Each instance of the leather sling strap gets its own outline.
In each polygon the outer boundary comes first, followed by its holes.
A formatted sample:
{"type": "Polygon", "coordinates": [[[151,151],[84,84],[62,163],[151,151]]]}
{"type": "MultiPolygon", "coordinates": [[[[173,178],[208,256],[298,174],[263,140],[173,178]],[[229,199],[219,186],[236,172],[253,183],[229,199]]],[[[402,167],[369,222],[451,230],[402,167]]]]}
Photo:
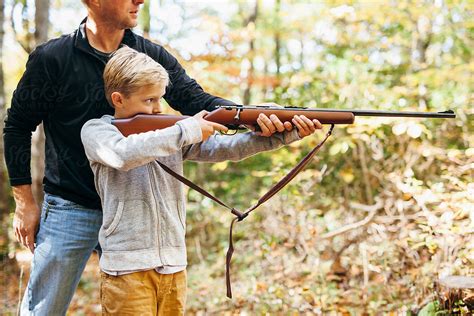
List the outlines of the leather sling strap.
{"type": "Polygon", "coordinates": [[[233,226],[236,221],[241,221],[249,215],[249,213],[253,211],[268,200],[277,193],[293,179],[311,160],[317,153],[332,133],[335,124],[332,124],[324,139],[305,156],[293,169],[273,186],[269,190],[269,191],[260,198],[257,203],[249,208],[243,213],[228,205],[207,191],[183,176],[177,173],[167,166],[158,161],[157,162],[167,173],[174,177],[179,181],[214,201],[220,205],[228,209],[236,216],[231,223],[229,233],[229,247],[226,256],[226,277],[227,297],[232,298],[230,275],[230,265],[232,256],[234,251],[233,242],[233,226]]]}

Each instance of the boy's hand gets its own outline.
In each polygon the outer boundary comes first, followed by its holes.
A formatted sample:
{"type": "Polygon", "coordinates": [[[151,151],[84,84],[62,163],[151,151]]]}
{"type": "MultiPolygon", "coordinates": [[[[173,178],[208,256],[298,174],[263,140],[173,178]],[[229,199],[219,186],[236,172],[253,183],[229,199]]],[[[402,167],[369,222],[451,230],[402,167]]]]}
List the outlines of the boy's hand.
{"type": "Polygon", "coordinates": [[[199,122],[202,133],[202,140],[204,141],[206,140],[217,131],[225,132],[229,131],[227,127],[218,123],[208,121],[203,118],[203,117],[210,112],[204,110],[194,115],[194,118],[199,122]]]}
{"type": "Polygon", "coordinates": [[[322,127],[321,123],[317,120],[316,119],[312,120],[312,121],[305,116],[303,115],[295,115],[292,120],[293,124],[297,127],[298,131],[298,135],[302,138],[303,138],[312,134],[317,130],[315,129],[321,129],[322,127]]]}

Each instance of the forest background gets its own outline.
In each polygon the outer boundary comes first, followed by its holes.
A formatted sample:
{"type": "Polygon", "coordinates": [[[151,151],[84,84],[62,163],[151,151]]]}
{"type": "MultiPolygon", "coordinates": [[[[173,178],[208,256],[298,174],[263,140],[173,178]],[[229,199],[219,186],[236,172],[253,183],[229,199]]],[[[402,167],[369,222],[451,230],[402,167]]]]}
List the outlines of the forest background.
{"type": "MultiPolygon", "coordinates": [[[[235,228],[236,251],[232,263],[234,300],[225,298],[224,268],[231,214],[193,190],[188,190],[187,237],[189,262],[188,273],[188,314],[376,314],[388,312],[407,314],[447,308],[436,286],[438,279],[453,275],[474,276],[474,75],[474,2],[468,0],[400,1],[307,1],[285,0],[211,1],[152,0],[143,5],[137,32],[164,46],[178,58],[189,74],[209,92],[243,104],[273,102],[283,105],[325,108],[430,111],[454,110],[458,118],[447,120],[384,119],[358,119],[353,126],[338,127],[316,159],[285,189],[235,228]]],[[[80,0],[0,0],[0,130],[14,90],[23,72],[29,51],[46,40],[74,30],[86,15],[80,0]]],[[[239,209],[248,207],[323,138],[321,133],[275,152],[260,154],[239,163],[224,162],[211,165],[187,163],[184,170],[187,176],[239,209]]],[[[0,258],[0,314],[15,314],[20,296],[26,284],[31,256],[15,242],[11,225],[14,205],[3,158],[0,165],[0,258]]],[[[92,256],[69,311],[75,315],[100,314],[97,257],[92,256]]],[[[32,169],[35,193],[40,202],[44,147],[40,128],[34,135],[32,169]]],[[[466,303],[459,303],[458,312],[467,311],[466,303]]],[[[3,157],[3,143],[0,139],[0,151],[3,157]]]]}

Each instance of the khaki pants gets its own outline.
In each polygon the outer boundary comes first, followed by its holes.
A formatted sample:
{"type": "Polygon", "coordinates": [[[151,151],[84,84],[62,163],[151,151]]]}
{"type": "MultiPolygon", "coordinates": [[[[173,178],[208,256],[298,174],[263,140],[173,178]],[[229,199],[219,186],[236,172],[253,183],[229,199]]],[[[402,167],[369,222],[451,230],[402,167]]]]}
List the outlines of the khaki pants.
{"type": "Polygon", "coordinates": [[[101,286],[100,291],[103,316],[104,315],[184,315],[186,298],[186,270],[172,274],[160,274],[153,270],[149,270],[118,276],[112,276],[101,272],[101,286]]]}

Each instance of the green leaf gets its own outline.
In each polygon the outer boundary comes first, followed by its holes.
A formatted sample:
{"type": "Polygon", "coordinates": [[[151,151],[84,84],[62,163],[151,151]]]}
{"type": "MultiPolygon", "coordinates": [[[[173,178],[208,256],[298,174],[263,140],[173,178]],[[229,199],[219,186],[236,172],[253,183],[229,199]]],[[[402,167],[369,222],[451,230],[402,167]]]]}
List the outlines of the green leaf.
{"type": "Polygon", "coordinates": [[[439,303],[438,301],[434,301],[429,303],[422,308],[418,314],[418,316],[433,316],[437,315],[437,311],[439,310],[439,303]]]}

